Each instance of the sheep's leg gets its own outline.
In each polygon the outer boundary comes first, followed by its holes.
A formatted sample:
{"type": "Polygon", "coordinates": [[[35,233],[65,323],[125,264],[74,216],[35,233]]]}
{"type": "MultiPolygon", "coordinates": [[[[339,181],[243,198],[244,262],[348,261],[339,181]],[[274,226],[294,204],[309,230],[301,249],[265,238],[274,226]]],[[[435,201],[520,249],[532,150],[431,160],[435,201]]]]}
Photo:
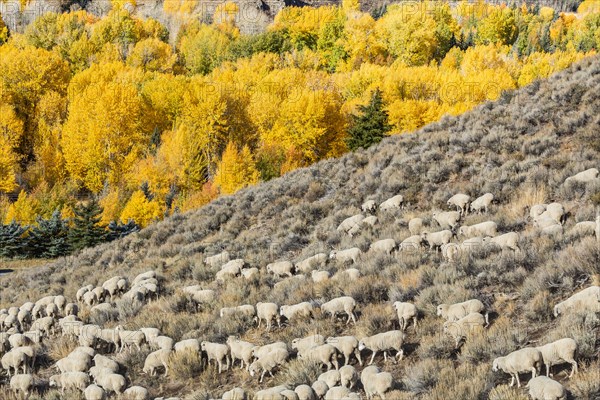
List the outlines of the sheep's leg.
{"type": "Polygon", "coordinates": [[[546,376],[549,377],[550,375],[549,373],[550,369],[550,365],[548,364],[546,364],[546,376]]]}
{"type": "Polygon", "coordinates": [[[572,360],[570,361],[573,367],[571,372],[569,376],[569,378],[571,378],[575,372],[576,374],[578,370],[578,365],[576,361],[574,360],[572,360]]]}
{"type": "Polygon", "coordinates": [[[360,353],[361,352],[357,349],[355,349],[355,355],[358,361],[360,366],[364,365],[363,364],[360,353]]]}
{"type": "Polygon", "coordinates": [[[509,386],[511,387],[514,386],[515,377],[512,373],[511,376],[511,382],[509,386]]]}
{"type": "Polygon", "coordinates": [[[414,325],[415,332],[417,329],[417,317],[415,317],[417,316],[413,317],[414,325]]]}
{"type": "Polygon", "coordinates": [[[263,371],[260,378],[259,383],[262,383],[264,376],[266,372],[266,370],[263,370],[263,371]]]}
{"type": "Polygon", "coordinates": [[[537,369],[534,365],[534,367],[532,367],[532,379],[536,377],[537,375],[537,369]]]}
{"type": "Polygon", "coordinates": [[[348,365],[349,364],[350,354],[344,354],[344,356],[345,360],[344,365],[348,365]]]}
{"type": "Polygon", "coordinates": [[[378,351],[374,350],[370,361],[369,364],[370,365],[372,364],[374,359],[377,352],[378,351]]]}
{"type": "Polygon", "coordinates": [[[517,372],[515,375],[517,382],[517,384],[519,388],[521,387],[520,382],[519,374],[517,372]]]}
{"type": "Polygon", "coordinates": [[[387,351],[385,351],[383,352],[384,356],[384,362],[387,362],[387,351]]]}

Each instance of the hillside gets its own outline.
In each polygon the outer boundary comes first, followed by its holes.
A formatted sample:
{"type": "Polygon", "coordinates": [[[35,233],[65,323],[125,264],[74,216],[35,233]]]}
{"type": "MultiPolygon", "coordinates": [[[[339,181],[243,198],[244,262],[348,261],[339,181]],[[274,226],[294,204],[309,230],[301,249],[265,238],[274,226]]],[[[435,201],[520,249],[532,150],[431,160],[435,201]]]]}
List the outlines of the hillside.
{"type": "MultiPolygon", "coordinates": [[[[311,334],[365,336],[397,328],[397,319],[391,305],[395,301],[413,302],[421,313],[418,329],[408,328],[404,348],[405,358],[396,365],[379,354],[374,362],[397,380],[396,388],[386,399],[526,399],[525,389],[508,389],[509,375],[492,371],[492,359],[524,346],[542,344],[564,337],[572,337],[578,342],[579,373],[567,380],[568,364],[553,368],[554,377],[566,385],[573,399],[600,399],[600,318],[592,313],[573,313],[553,319],[552,307],[581,289],[599,283],[600,251],[594,237],[578,238],[568,232],[577,221],[594,221],[600,197],[600,183],[564,186],[564,178],[598,165],[600,158],[600,57],[589,58],[546,80],[536,82],[457,117],[447,117],[412,134],[394,136],[369,149],[330,159],[216,200],[196,211],[178,214],[119,241],[93,248],[42,267],[0,277],[0,307],[18,305],[52,294],[74,300],[76,291],[86,284],[98,285],[116,274],[133,279],[138,273],[155,269],[163,287],[159,299],[139,307],[117,299],[115,310],[91,320],[98,323],[115,316],[127,328],[154,327],[176,340],[195,338],[223,343],[230,334],[256,344],[291,340],[311,334]],[[475,197],[490,191],[497,200],[487,215],[469,214],[461,224],[468,225],[487,220],[496,221],[499,232],[518,231],[520,253],[498,252],[486,247],[448,263],[436,251],[401,252],[394,256],[373,254],[362,256],[355,266],[363,276],[354,282],[342,277],[317,284],[294,277],[274,287],[278,280],[264,270],[267,263],[277,260],[299,261],[314,254],[357,246],[365,252],[376,239],[393,238],[398,242],[410,236],[406,221],[420,215],[434,232],[439,229],[431,217],[435,209],[447,210],[446,200],[459,191],[475,197]],[[219,319],[220,307],[271,301],[280,305],[311,301],[318,304],[346,294],[358,302],[358,323],[345,325],[345,319],[331,320],[317,311],[313,321],[297,320],[268,332],[246,319],[219,319]],[[442,332],[442,319],[435,315],[436,304],[462,301],[476,297],[492,310],[489,327],[482,333],[471,337],[456,351],[452,340],[442,332]],[[408,205],[398,212],[377,212],[378,224],[351,237],[335,230],[342,220],[360,212],[360,206],[366,199],[381,201],[401,193],[408,205]],[[569,212],[563,235],[542,236],[528,218],[529,205],[560,201],[569,212]],[[224,249],[262,271],[250,281],[238,276],[220,284],[213,280],[218,269],[205,266],[201,260],[224,249]],[[217,300],[196,311],[179,289],[196,284],[217,291],[217,300]]],[[[213,366],[205,370],[192,360],[179,358],[167,377],[149,377],[141,372],[148,349],[113,356],[122,364],[129,383],[148,387],[153,396],[187,396],[191,399],[219,398],[223,392],[239,385],[250,391],[279,384],[295,385],[313,382],[321,371],[318,366],[293,359],[262,384],[238,367],[219,375],[213,366]]],[[[38,376],[48,379],[53,362],[76,345],[62,337],[47,342],[38,357],[38,376]]],[[[0,398],[13,399],[6,386],[6,375],[0,375],[0,398]]],[[[325,268],[333,274],[348,267],[330,261],[325,268]]],[[[54,390],[34,398],[63,399],[54,390]]],[[[89,310],[82,306],[81,318],[89,318],[89,310]]],[[[116,326],[116,321],[107,321],[105,327],[116,326]]],[[[365,349],[363,359],[372,354],[365,349]]]]}

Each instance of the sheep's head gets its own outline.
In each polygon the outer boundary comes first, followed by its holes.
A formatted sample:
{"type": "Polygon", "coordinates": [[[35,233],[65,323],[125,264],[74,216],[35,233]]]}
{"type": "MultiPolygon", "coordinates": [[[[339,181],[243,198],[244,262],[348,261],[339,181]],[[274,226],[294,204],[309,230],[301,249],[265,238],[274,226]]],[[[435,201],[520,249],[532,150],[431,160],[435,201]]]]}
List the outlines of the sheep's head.
{"type": "Polygon", "coordinates": [[[437,316],[443,316],[447,310],[448,306],[449,305],[443,304],[439,304],[437,308],[437,316]]]}
{"type": "Polygon", "coordinates": [[[464,234],[465,230],[464,227],[461,226],[458,230],[458,234],[460,235],[464,235],[465,233],[464,234]]]}
{"type": "MultiPolygon", "coordinates": [[[[556,318],[561,314],[561,310],[558,304],[556,305],[555,306],[553,312],[554,317],[556,318]]],[[[600,302],[600,299],[599,300],[600,302]]]]}
{"type": "Polygon", "coordinates": [[[366,348],[365,342],[364,344],[364,339],[361,339],[359,342],[358,348],[360,352],[366,348]]]}
{"type": "Polygon", "coordinates": [[[57,387],[58,385],[57,383],[58,379],[58,375],[54,375],[49,378],[49,386],[52,387],[57,387]]]}
{"type": "Polygon", "coordinates": [[[335,259],[337,255],[337,251],[336,250],[332,250],[334,251],[331,251],[329,258],[331,259],[335,259]]]}
{"type": "Polygon", "coordinates": [[[496,358],[495,360],[494,358],[492,369],[493,372],[497,372],[499,369],[498,362],[498,358],[496,358]]]}
{"type": "Polygon", "coordinates": [[[202,343],[201,341],[201,349],[204,351],[206,351],[206,348],[207,342],[203,341],[202,343]]]}

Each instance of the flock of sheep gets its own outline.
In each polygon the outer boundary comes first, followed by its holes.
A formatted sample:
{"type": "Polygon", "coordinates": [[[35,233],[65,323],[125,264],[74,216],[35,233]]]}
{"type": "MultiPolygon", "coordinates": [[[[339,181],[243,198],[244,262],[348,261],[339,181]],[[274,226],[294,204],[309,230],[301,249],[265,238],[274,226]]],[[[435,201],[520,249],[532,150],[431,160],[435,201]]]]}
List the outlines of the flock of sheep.
{"type": "MultiPolygon", "coordinates": [[[[395,364],[403,359],[405,332],[410,325],[417,330],[419,311],[413,303],[394,302],[399,329],[359,338],[352,336],[327,337],[317,334],[284,342],[275,342],[260,346],[232,336],[222,343],[189,339],[176,342],[152,326],[128,331],[121,326],[108,328],[83,321],[78,317],[80,308],[87,307],[90,316],[110,313],[117,298],[142,304],[157,298],[161,292],[161,278],[152,270],[130,279],[122,276],[114,276],[97,287],[91,285],[80,288],[73,303],[61,295],[44,297],[36,301],[0,310],[0,345],[1,365],[8,377],[7,382],[14,391],[27,397],[41,385],[82,392],[85,400],[102,400],[114,395],[124,399],[150,399],[148,390],[139,386],[128,387],[127,380],[120,372],[123,367],[109,355],[149,346],[153,351],[146,358],[141,370],[150,376],[162,373],[167,377],[173,356],[193,353],[207,367],[213,364],[219,375],[234,368],[238,362],[240,368],[262,383],[266,375],[272,376],[293,358],[316,362],[325,370],[312,385],[277,386],[254,393],[254,399],[342,400],[359,399],[358,387],[363,389],[368,400],[378,395],[382,399],[396,386],[394,377],[374,364],[376,355],[383,352],[383,364],[390,358],[395,364]],[[68,356],[57,361],[54,366],[60,373],[44,381],[36,375],[38,350],[60,335],[72,337],[79,345],[68,356]],[[371,356],[367,366],[363,368],[362,352],[371,356]]],[[[515,232],[499,233],[496,222],[488,221],[474,225],[460,225],[467,213],[488,213],[494,199],[493,194],[487,193],[471,201],[467,194],[455,194],[446,203],[457,211],[435,212],[432,216],[442,230],[434,232],[426,231],[423,219],[414,218],[407,223],[412,236],[399,243],[392,239],[383,239],[372,243],[368,252],[395,253],[425,248],[442,250],[444,259],[450,262],[480,246],[496,246],[504,250],[519,252],[519,234],[515,232]],[[452,241],[459,237],[464,238],[460,244],[452,241]]],[[[528,385],[531,397],[540,400],[566,399],[566,392],[561,384],[549,378],[551,366],[568,363],[572,365],[571,377],[577,370],[577,343],[569,337],[535,348],[524,348],[493,360],[492,371],[505,371],[520,388],[519,374],[532,372],[528,385]],[[539,376],[542,364],[546,366],[546,376],[539,376]]],[[[248,318],[268,332],[275,326],[313,318],[317,310],[333,319],[340,317],[348,324],[356,324],[361,305],[351,296],[341,296],[320,304],[313,302],[280,305],[269,302],[225,307],[220,310],[220,318],[248,318]]],[[[347,268],[332,276],[324,267],[326,263],[357,264],[364,253],[357,247],[317,254],[298,262],[279,261],[266,265],[266,272],[282,279],[276,286],[292,278],[320,282],[343,275],[352,281],[362,276],[359,268],[347,268]]],[[[461,303],[437,305],[437,315],[443,319],[443,331],[454,338],[456,347],[469,338],[471,332],[484,330],[489,324],[489,310],[479,299],[471,299],[461,303]]],[[[371,199],[362,205],[362,213],[345,219],[336,229],[352,236],[366,225],[377,224],[376,210],[392,211],[403,207],[403,196],[397,195],[378,205],[371,199]]],[[[215,282],[223,282],[236,277],[250,278],[262,272],[259,268],[248,266],[243,259],[232,259],[227,251],[204,259],[206,265],[219,269],[215,276],[215,282]]],[[[553,203],[531,207],[530,215],[535,227],[545,234],[561,234],[566,214],[563,205],[553,203]]],[[[554,316],[558,317],[572,310],[600,311],[600,286],[590,286],[554,306],[554,316]]],[[[202,285],[182,287],[182,293],[199,307],[215,301],[219,293],[202,285]]],[[[597,222],[591,221],[574,226],[579,235],[598,235],[597,222]]],[[[598,178],[598,170],[591,169],[570,177],[567,181],[587,182],[598,178]]],[[[238,400],[249,398],[250,394],[240,387],[221,394],[221,399],[238,400]]]]}

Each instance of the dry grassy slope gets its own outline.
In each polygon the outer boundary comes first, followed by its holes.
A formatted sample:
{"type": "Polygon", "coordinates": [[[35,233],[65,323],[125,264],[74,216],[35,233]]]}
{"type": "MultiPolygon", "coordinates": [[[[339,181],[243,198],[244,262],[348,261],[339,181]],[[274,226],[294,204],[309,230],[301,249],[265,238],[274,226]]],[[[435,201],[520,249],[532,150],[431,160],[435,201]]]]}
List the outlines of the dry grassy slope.
{"type": "MultiPolygon", "coordinates": [[[[561,184],[567,176],[591,167],[598,167],[600,146],[600,59],[593,57],[557,75],[505,96],[462,116],[447,118],[412,134],[389,138],[373,148],[323,162],[218,200],[194,212],[177,215],[117,242],[97,247],[37,269],[20,272],[0,278],[0,308],[60,292],[73,299],[77,288],[86,283],[98,284],[116,274],[130,276],[155,268],[165,279],[166,291],[160,300],[137,310],[119,304],[120,318],[126,326],[155,326],[176,339],[195,337],[221,342],[233,333],[257,344],[291,339],[316,332],[326,335],[366,335],[394,328],[392,300],[414,301],[423,314],[418,332],[409,329],[405,361],[396,366],[377,358],[377,364],[392,372],[399,383],[393,398],[450,399],[522,399],[524,392],[506,389],[507,376],[491,373],[491,359],[523,346],[571,336],[579,342],[581,371],[573,380],[565,381],[575,399],[600,397],[599,318],[593,315],[569,315],[555,321],[551,316],[552,305],[591,283],[600,268],[600,250],[593,239],[577,240],[567,235],[556,240],[540,237],[527,222],[525,206],[540,202],[561,201],[571,212],[566,231],[577,221],[593,219],[600,186],[565,188],[561,184]],[[213,254],[224,248],[259,268],[276,259],[299,260],[320,251],[357,246],[366,251],[371,241],[391,237],[399,241],[409,236],[405,221],[416,215],[429,219],[433,209],[445,207],[445,200],[458,191],[476,196],[492,191],[498,200],[489,216],[468,216],[467,225],[488,218],[497,221],[500,231],[521,231],[521,255],[501,254],[485,251],[450,266],[431,252],[396,257],[372,256],[363,258],[357,266],[366,276],[355,282],[331,281],[317,285],[294,282],[273,289],[274,279],[264,274],[250,283],[241,278],[220,286],[212,282],[215,272],[202,265],[202,254],[213,254]],[[220,307],[263,301],[292,304],[308,300],[323,301],[342,294],[353,296],[360,305],[358,325],[347,327],[320,317],[312,323],[299,322],[267,334],[244,321],[224,321],[217,318],[220,307]],[[492,326],[481,336],[469,340],[458,353],[441,331],[441,321],[434,316],[436,303],[461,301],[476,296],[494,309],[492,326]],[[396,214],[379,213],[380,223],[352,238],[338,234],[334,228],[346,217],[357,213],[363,200],[371,198],[381,201],[398,193],[404,194],[411,206],[396,214]],[[219,301],[200,313],[190,314],[191,307],[177,291],[178,287],[198,283],[219,290],[219,301]]],[[[145,353],[135,353],[128,359],[118,357],[126,365],[129,382],[149,386],[154,394],[196,394],[195,398],[216,397],[236,384],[251,389],[282,383],[296,384],[316,378],[317,370],[295,361],[261,385],[239,369],[217,376],[212,368],[206,371],[180,361],[169,379],[150,379],[140,373],[145,353]]],[[[46,367],[73,345],[62,339],[51,343],[39,376],[46,377],[51,373],[46,367]]],[[[331,263],[326,267],[332,272],[344,268],[331,263]]],[[[51,391],[43,398],[59,398],[51,391]]]]}

